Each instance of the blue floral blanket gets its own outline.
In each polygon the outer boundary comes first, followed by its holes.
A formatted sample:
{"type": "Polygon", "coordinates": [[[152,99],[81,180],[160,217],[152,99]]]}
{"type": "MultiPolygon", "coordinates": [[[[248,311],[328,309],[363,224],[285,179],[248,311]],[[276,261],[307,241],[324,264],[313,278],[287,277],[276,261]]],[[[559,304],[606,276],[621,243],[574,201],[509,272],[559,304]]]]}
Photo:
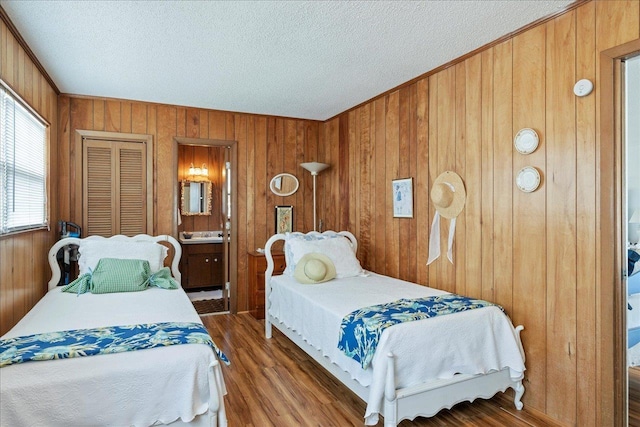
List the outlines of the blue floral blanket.
{"type": "Polygon", "coordinates": [[[229,361],[225,354],[219,350],[202,324],[189,322],[167,322],[159,323],[103,327],[36,334],[0,340],[0,368],[11,365],[31,361],[61,359],[123,352],[161,347],[179,344],[204,344],[210,346],[219,358],[228,365],[229,361]]]}
{"type": "Polygon", "coordinates": [[[454,294],[447,294],[437,296],[414,299],[402,299],[392,302],[363,308],[355,311],[344,317],[341,323],[338,348],[348,356],[359,362],[363,369],[367,368],[372,360],[379,340],[384,330],[389,327],[399,323],[425,319],[490,306],[496,306],[503,311],[502,307],[486,301],[469,298],[454,294]]]}

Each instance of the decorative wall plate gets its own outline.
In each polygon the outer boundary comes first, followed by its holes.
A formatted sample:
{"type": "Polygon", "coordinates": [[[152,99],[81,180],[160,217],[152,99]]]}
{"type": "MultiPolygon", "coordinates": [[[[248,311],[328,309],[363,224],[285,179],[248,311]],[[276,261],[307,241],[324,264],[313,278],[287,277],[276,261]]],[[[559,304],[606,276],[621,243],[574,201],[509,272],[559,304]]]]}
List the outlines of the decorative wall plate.
{"type": "Polygon", "coordinates": [[[538,135],[533,129],[529,128],[522,128],[517,134],[514,139],[514,144],[517,151],[522,154],[529,154],[533,152],[537,148],[539,141],[538,135]]]}
{"type": "Polygon", "coordinates": [[[540,175],[536,168],[528,166],[520,170],[518,174],[516,179],[516,183],[519,189],[524,192],[531,192],[535,191],[538,187],[540,183],[540,175]]]}

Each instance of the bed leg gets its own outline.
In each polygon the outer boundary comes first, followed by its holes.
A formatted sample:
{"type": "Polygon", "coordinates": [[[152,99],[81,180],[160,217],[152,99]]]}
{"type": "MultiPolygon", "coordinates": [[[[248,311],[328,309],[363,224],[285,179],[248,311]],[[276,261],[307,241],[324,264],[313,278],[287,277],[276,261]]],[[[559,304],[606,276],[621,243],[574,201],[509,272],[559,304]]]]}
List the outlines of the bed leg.
{"type": "MultiPolygon", "coordinates": [[[[514,388],[515,394],[514,400],[514,404],[517,410],[521,410],[523,407],[523,403],[520,401],[525,391],[525,388],[521,380],[516,383],[514,388]]],[[[524,359],[524,353],[522,349],[521,331],[525,328],[521,325],[518,325],[515,329],[520,346],[523,357],[524,359]]]]}
{"type": "Polygon", "coordinates": [[[391,352],[387,354],[387,368],[385,384],[385,389],[384,396],[385,394],[384,411],[384,427],[397,427],[397,404],[396,397],[394,356],[391,352]]]}
{"type": "Polygon", "coordinates": [[[525,391],[525,388],[522,382],[523,381],[518,381],[515,386],[514,391],[515,391],[514,404],[517,410],[522,410],[523,406],[521,399],[525,391]]]}
{"type": "Polygon", "coordinates": [[[265,317],[265,335],[267,339],[271,339],[272,337],[272,326],[268,316],[267,314],[265,317]]]}

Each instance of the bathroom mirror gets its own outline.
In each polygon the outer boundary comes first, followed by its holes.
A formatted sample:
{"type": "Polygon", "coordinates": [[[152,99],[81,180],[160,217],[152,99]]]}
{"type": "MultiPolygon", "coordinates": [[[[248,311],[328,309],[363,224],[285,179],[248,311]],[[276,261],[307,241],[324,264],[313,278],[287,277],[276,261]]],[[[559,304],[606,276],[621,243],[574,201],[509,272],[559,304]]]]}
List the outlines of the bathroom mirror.
{"type": "Polygon", "coordinates": [[[299,186],[299,182],[297,178],[293,175],[288,173],[280,173],[272,178],[270,185],[270,189],[275,195],[280,196],[288,196],[293,194],[297,191],[299,186]]]}
{"type": "Polygon", "coordinates": [[[181,182],[181,213],[186,216],[195,215],[211,215],[212,186],[210,182],[206,181],[185,181],[187,180],[181,182]]]}

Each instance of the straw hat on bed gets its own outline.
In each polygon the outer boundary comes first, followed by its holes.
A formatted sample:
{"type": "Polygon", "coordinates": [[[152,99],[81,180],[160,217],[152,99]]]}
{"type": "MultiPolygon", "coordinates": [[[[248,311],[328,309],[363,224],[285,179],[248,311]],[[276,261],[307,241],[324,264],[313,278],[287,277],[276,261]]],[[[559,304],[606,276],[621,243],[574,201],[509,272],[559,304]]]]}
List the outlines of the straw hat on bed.
{"type": "Polygon", "coordinates": [[[308,284],[320,283],[328,281],[336,277],[336,271],[335,266],[331,259],[324,254],[311,252],[304,255],[297,264],[294,271],[294,276],[297,281],[301,283],[308,284]]]}
{"type": "Polygon", "coordinates": [[[442,217],[450,219],[458,216],[464,207],[466,196],[465,188],[461,177],[453,171],[446,171],[439,175],[436,179],[431,190],[431,200],[433,201],[435,209],[439,212],[442,217]]]}

